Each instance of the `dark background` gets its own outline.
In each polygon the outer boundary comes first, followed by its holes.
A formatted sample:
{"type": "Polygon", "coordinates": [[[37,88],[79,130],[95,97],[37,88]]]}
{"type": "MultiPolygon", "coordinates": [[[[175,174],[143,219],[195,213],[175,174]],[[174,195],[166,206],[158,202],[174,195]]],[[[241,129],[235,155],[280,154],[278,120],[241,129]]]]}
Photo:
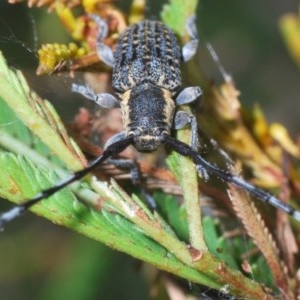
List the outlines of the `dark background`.
{"type": "MultiPolygon", "coordinates": [[[[8,225],[0,235],[0,299],[145,299],[149,298],[149,287],[151,283],[150,268],[141,267],[135,260],[125,255],[113,251],[93,241],[43,220],[31,214],[27,215],[8,225]]],[[[294,0],[280,2],[255,0],[251,1],[229,0],[225,1],[203,0],[200,4],[197,15],[199,32],[202,43],[199,52],[202,68],[209,78],[220,80],[220,74],[210,58],[204,45],[204,41],[209,41],[215,48],[226,70],[232,75],[241,94],[240,98],[243,105],[250,107],[255,103],[259,103],[263,108],[269,121],[277,121],[283,123],[294,136],[300,131],[298,118],[300,107],[298,103],[300,94],[299,71],[287,53],[278,28],[279,17],[288,12],[298,12],[298,2],[294,0]]],[[[55,15],[47,14],[46,9],[28,9],[25,4],[9,5],[1,0],[0,7],[0,48],[4,53],[10,65],[22,70],[26,75],[31,87],[43,97],[51,100],[66,120],[71,120],[80,105],[85,105],[81,98],[70,93],[70,80],[66,77],[59,78],[52,76],[36,77],[35,72],[37,65],[36,52],[41,43],[64,42],[70,40],[55,15]]],[[[158,16],[155,6],[159,6],[160,1],[148,1],[151,5],[151,14],[158,16]]],[[[128,1],[123,1],[122,5],[128,6],[128,1]]]]}

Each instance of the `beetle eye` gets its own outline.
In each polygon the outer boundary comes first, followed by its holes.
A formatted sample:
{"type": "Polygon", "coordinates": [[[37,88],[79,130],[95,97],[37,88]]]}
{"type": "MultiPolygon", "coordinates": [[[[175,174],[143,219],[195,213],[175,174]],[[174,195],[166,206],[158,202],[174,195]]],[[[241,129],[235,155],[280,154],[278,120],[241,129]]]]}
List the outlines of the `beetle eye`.
{"type": "Polygon", "coordinates": [[[159,128],[155,130],[154,134],[157,136],[161,136],[165,131],[164,129],[159,128]]]}
{"type": "Polygon", "coordinates": [[[138,129],[136,129],[130,132],[131,133],[134,135],[132,136],[140,136],[141,135],[141,131],[138,129]]]}

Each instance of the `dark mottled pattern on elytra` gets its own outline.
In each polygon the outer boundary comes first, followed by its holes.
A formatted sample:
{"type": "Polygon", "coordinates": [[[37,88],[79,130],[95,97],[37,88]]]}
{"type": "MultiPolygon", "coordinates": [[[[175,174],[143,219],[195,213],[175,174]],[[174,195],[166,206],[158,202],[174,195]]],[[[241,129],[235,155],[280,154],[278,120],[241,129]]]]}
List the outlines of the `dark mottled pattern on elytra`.
{"type": "Polygon", "coordinates": [[[181,51],[174,33],[162,23],[157,21],[151,21],[147,20],[142,22],[132,25],[125,30],[120,37],[117,46],[115,54],[115,62],[112,79],[112,85],[115,90],[123,92],[128,90],[143,83],[149,83],[166,89],[170,91],[177,91],[181,84],[180,64],[181,62],[181,51]]]}

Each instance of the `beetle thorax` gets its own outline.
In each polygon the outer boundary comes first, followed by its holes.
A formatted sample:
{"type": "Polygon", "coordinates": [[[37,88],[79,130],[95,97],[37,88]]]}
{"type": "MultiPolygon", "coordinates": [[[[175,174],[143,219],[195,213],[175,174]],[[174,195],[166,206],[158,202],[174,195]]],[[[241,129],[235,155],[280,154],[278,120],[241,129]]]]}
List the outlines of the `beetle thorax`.
{"type": "Polygon", "coordinates": [[[165,135],[170,135],[173,120],[175,105],[174,100],[173,100],[169,91],[148,83],[145,83],[126,92],[122,95],[121,110],[122,108],[123,125],[126,131],[126,135],[134,135],[134,145],[137,150],[141,152],[150,152],[156,150],[162,143],[165,135]]]}

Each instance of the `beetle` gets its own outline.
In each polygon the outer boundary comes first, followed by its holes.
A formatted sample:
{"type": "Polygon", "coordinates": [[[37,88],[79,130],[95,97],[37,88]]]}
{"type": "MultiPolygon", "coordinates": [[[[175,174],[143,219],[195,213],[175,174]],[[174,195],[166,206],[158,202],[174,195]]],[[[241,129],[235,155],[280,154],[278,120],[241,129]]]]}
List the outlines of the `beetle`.
{"type": "Polygon", "coordinates": [[[195,164],[198,171],[203,177],[207,178],[209,174],[213,174],[222,180],[233,184],[249,192],[262,201],[281,209],[300,222],[300,212],[269,193],[247,182],[238,176],[226,170],[221,169],[204,159],[197,151],[198,142],[197,125],[195,117],[185,112],[175,110],[176,105],[189,104],[201,96],[202,92],[199,87],[186,87],[181,92],[181,81],[180,64],[189,60],[195,55],[198,44],[197,30],[195,24],[195,16],[190,17],[187,21],[187,30],[191,40],[180,48],[175,35],[167,26],[160,22],[146,20],[128,27],[121,35],[118,41],[115,54],[103,41],[108,31],[107,23],[98,16],[92,15],[91,17],[97,24],[99,28],[99,34],[97,40],[97,53],[102,61],[113,68],[112,79],[112,86],[118,95],[119,99],[108,93],[97,94],[87,86],[72,84],[72,91],[78,93],[95,102],[103,108],[121,107],[124,130],[111,137],[106,143],[103,153],[85,168],[74,173],[54,186],[42,191],[32,198],[4,213],[0,217],[0,226],[23,214],[27,209],[43,199],[47,198],[75,181],[79,180],[92,171],[105,161],[118,154],[131,144],[140,152],[152,152],[163,145],[191,159],[195,164]],[[189,124],[191,128],[191,146],[171,137],[171,130],[182,128],[189,124]]]}

